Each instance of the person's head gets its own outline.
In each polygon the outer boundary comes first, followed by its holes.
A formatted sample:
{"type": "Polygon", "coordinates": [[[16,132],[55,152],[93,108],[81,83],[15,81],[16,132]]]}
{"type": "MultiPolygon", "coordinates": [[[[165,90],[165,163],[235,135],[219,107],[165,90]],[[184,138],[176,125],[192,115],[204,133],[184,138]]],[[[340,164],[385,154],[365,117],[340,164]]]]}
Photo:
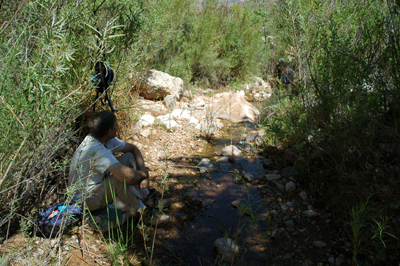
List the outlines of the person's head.
{"type": "Polygon", "coordinates": [[[286,60],[282,58],[281,57],[278,61],[278,64],[282,67],[286,66],[286,60]]]}
{"type": "Polygon", "coordinates": [[[89,125],[90,132],[92,136],[98,139],[103,138],[107,136],[107,134],[114,135],[110,137],[115,137],[117,126],[117,119],[113,112],[107,111],[101,111],[103,112],[96,113],[89,122],[88,127],[89,125]]]}

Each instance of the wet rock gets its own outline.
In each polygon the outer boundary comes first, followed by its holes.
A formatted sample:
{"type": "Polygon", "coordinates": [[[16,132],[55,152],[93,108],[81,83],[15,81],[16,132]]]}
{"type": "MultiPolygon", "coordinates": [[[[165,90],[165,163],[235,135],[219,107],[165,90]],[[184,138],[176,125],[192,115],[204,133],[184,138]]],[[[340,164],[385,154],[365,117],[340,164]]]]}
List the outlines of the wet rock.
{"type": "Polygon", "coordinates": [[[215,241],[213,245],[213,249],[226,261],[232,261],[233,257],[237,255],[239,252],[239,248],[233,240],[229,238],[225,239],[226,238],[220,238],[215,241]]]}
{"type": "Polygon", "coordinates": [[[281,175],[277,174],[267,174],[266,177],[267,180],[270,181],[275,181],[280,179],[281,177],[281,175]]]}
{"type": "Polygon", "coordinates": [[[281,172],[282,177],[286,178],[297,175],[297,172],[295,168],[293,167],[286,167],[282,169],[282,174],[281,172]]]}
{"type": "Polygon", "coordinates": [[[222,151],[222,155],[225,156],[238,156],[242,153],[241,152],[236,146],[232,145],[225,147],[222,151]]]}
{"type": "Polygon", "coordinates": [[[225,156],[222,157],[217,160],[218,163],[225,163],[229,162],[229,157],[225,156]]]}
{"type": "Polygon", "coordinates": [[[285,187],[286,191],[287,192],[289,193],[294,191],[296,188],[296,186],[294,182],[290,181],[291,182],[286,183],[285,187]]]}
{"type": "Polygon", "coordinates": [[[211,169],[213,168],[213,164],[211,163],[210,159],[206,158],[202,158],[198,165],[199,168],[204,168],[206,171],[211,169]]]}
{"type": "Polygon", "coordinates": [[[262,129],[258,131],[253,131],[247,134],[245,141],[247,143],[253,143],[257,145],[261,145],[262,144],[264,140],[264,136],[265,134],[263,129],[262,129]]]}
{"type": "Polygon", "coordinates": [[[252,182],[255,181],[255,177],[251,174],[248,173],[244,174],[243,178],[248,182],[252,182]]]}
{"type": "Polygon", "coordinates": [[[313,245],[318,248],[322,248],[327,247],[327,244],[325,242],[321,241],[313,241],[313,245]]]}
{"type": "Polygon", "coordinates": [[[239,208],[240,205],[242,201],[240,200],[242,199],[238,199],[234,201],[230,204],[233,206],[237,208],[239,208]]]}

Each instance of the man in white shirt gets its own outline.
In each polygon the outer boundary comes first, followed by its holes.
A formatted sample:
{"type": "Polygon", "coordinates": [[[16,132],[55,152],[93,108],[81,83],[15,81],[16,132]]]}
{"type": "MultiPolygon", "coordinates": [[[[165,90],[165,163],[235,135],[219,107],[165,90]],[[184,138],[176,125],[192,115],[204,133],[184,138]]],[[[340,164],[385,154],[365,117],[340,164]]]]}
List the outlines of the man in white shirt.
{"type": "Polygon", "coordinates": [[[148,196],[148,181],[149,173],[145,166],[144,160],[142,155],[138,148],[133,144],[124,142],[116,137],[116,133],[118,125],[116,116],[112,112],[104,111],[94,115],[89,124],[90,134],[86,136],[84,140],[76,150],[71,162],[69,177],[69,185],[74,191],[74,200],[80,201],[84,201],[90,211],[94,211],[103,208],[116,201],[120,201],[128,207],[128,211],[133,215],[138,209],[146,207],[140,200],[148,196]],[[122,152],[124,154],[117,158],[113,155],[118,152],[122,152]]]}

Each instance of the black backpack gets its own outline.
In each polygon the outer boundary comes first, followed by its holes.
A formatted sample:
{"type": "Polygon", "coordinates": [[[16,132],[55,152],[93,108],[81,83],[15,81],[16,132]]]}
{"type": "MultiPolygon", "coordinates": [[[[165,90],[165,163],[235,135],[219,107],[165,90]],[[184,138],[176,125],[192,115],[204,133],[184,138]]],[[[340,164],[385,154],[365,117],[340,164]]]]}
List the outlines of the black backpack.
{"type": "Polygon", "coordinates": [[[38,236],[42,236],[48,238],[53,238],[71,229],[73,226],[78,225],[81,220],[82,214],[82,208],[80,204],[73,202],[71,203],[61,202],[54,205],[42,212],[37,218],[35,222],[34,229],[34,235],[38,236]]]}
{"type": "MultiPolygon", "coordinates": [[[[112,112],[118,112],[113,107],[111,100],[111,96],[110,89],[112,83],[114,79],[114,73],[111,67],[106,68],[108,67],[104,64],[105,63],[100,61],[95,64],[95,74],[92,78],[92,82],[94,82],[96,86],[96,96],[94,106],[94,112],[95,110],[95,106],[96,102],[100,96],[101,94],[105,93],[105,99],[108,103],[110,107],[112,112]]],[[[100,99],[102,104],[105,105],[105,104],[102,99],[100,99]]]]}

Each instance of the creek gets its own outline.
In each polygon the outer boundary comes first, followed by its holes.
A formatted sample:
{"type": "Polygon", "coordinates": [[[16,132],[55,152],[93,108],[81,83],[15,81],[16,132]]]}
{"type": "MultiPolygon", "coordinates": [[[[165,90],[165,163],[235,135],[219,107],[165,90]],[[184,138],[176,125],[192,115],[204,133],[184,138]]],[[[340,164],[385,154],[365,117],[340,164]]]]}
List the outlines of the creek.
{"type": "Polygon", "coordinates": [[[220,259],[212,248],[214,241],[219,238],[230,238],[236,241],[240,248],[240,252],[235,261],[235,265],[265,265],[266,219],[259,219],[267,216],[263,211],[264,202],[259,195],[256,185],[244,181],[242,177],[244,173],[250,174],[254,177],[264,176],[263,157],[258,156],[250,145],[243,142],[243,135],[255,130],[253,123],[242,123],[226,125],[223,136],[215,140],[203,149],[202,157],[208,158],[215,158],[215,154],[221,151],[225,146],[234,145],[243,151],[241,156],[231,158],[228,162],[218,162],[212,159],[214,170],[208,174],[202,174],[200,179],[195,181],[197,185],[188,192],[189,195],[202,201],[204,207],[194,220],[183,229],[178,236],[172,237],[166,241],[174,248],[176,256],[180,258],[186,265],[215,265],[220,259]],[[242,201],[241,211],[237,208],[233,207],[231,203],[239,199],[242,201]]]}

